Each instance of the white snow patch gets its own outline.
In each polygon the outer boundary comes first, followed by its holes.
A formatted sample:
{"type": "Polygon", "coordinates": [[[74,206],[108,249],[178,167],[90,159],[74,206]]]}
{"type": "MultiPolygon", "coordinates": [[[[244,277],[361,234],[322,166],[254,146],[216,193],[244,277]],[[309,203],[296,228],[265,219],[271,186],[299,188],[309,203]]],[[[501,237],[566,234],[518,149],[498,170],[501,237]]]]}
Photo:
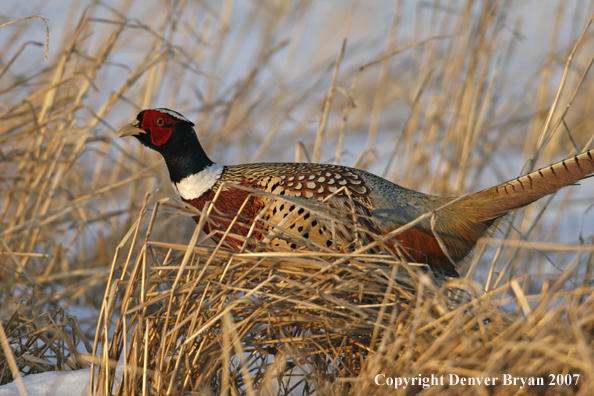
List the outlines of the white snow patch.
{"type": "MultiPolygon", "coordinates": [[[[29,396],[83,396],[90,394],[90,378],[91,368],[74,371],[55,371],[29,375],[22,378],[26,391],[29,396]]],[[[19,396],[20,394],[16,382],[0,386],[0,396],[19,396]]],[[[116,369],[116,376],[114,390],[119,386],[123,372],[123,363],[120,363],[116,369]]]]}
{"type": "Polygon", "coordinates": [[[190,200],[198,198],[204,194],[207,191],[213,187],[222,174],[224,167],[219,164],[214,163],[198,173],[186,177],[178,183],[173,183],[174,188],[183,199],[190,200]]]}

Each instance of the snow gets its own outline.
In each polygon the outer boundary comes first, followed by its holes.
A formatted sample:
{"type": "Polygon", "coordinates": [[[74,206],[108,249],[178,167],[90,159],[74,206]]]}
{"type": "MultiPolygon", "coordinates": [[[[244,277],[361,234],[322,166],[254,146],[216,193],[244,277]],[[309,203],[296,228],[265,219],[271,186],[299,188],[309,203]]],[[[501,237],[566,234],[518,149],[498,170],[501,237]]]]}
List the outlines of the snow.
{"type": "MultiPolygon", "coordinates": [[[[90,394],[90,377],[91,369],[84,369],[75,371],[58,371],[32,374],[22,378],[28,396],[82,396],[90,394]]],[[[17,396],[21,395],[15,380],[11,383],[0,386],[0,396],[17,396]]],[[[123,365],[119,365],[116,370],[116,386],[121,381],[123,365]]]]}

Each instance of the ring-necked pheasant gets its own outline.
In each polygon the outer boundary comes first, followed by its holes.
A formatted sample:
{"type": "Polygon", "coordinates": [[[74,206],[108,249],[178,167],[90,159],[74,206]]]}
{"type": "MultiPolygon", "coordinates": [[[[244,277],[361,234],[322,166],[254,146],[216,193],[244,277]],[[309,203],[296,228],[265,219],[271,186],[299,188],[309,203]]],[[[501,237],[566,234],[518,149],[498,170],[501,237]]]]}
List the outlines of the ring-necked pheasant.
{"type": "MultiPolygon", "coordinates": [[[[279,195],[298,197],[319,201],[339,191],[327,201],[330,206],[348,213],[353,211],[362,216],[357,218],[360,227],[368,231],[370,235],[384,235],[449,202],[455,198],[433,196],[407,189],[365,171],[337,165],[305,163],[263,163],[223,166],[211,161],[202,148],[193,127],[193,123],[177,112],[163,108],[142,110],[132,123],[121,128],[117,137],[133,135],[144,145],[163,154],[173,185],[183,200],[201,210],[207,201],[211,201],[222,187],[215,205],[220,220],[216,225],[223,233],[240,211],[242,219],[254,220],[265,208],[262,218],[270,224],[279,224],[289,213],[298,217],[289,230],[322,246],[332,246],[332,237],[317,218],[308,211],[291,204],[251,195],[248,191],[226,186],[230,184],[242,185],[279,195]],[[343,187],[348,189],[348,194],[338,190],[343,187]]],[[[593,149],[539,170],[465,197],[442,209],[439,213],[433,230],[429,220],[425,220],[395,237],[409,260],[429,264],[435,271],[451,276],[458,276],[454,265],[465,258],[498,218],[577,181],[594,172],[593,149]],[[448,257],[435,236],[435,232],[439,235],[448,257]]],[[[248,235],[249,223],[236,221],[232,230],[239,235],[248,235]]],[[[268,241],[295,249],[296,245],[283,239],[268,241]]],[[[229,238],[229,242],[239,247],[243,242],[229,238]]],[[[388,242],[388,248],[396,249],[395,241],[388,242]]],[[[207,222],[205,232],[214,231],[207,222]]]]}

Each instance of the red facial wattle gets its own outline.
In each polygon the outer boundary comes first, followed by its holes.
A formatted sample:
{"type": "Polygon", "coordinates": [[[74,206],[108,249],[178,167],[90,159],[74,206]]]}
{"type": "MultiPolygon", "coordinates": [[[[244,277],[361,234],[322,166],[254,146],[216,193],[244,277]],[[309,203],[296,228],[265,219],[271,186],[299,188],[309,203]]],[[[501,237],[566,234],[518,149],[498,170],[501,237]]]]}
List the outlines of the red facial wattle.
{"type": "Polygon", "coordinates": [[[176,121],[161,112],[153,111],[147,111],[143,116],[141,128],[150,131],[151,142],[156,146],[161,146],[169,140],[173,131],[173,128],[176,121]]]}

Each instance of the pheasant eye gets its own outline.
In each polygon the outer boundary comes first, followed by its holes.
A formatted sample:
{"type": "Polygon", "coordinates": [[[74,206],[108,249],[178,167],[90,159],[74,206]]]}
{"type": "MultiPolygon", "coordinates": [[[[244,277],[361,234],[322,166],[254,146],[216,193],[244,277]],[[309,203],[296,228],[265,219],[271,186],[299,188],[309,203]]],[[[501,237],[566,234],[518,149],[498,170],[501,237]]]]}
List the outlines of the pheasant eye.
{"type": "Polygon", "coordinates": [[[160,117],[156,119],[154,123],[155,125],[156,126],[161,127],[165,125],[165,122],[164,118],[160,117]]]}

